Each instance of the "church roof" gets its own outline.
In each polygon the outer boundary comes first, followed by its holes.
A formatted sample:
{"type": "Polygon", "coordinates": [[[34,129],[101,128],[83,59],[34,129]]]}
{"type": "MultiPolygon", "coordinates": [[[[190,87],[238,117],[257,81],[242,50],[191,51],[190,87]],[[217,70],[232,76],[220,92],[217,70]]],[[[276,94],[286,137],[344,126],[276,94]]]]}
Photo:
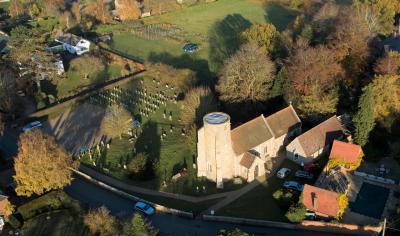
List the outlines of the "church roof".
{"type": "Polygon", "coordinates": [[[239,155],[263,143],[273,137],[272,134],[268,128],[263,115],[262,115],[236,128],[231,131],[231,136],[233,148],[234,152],[239,155]]]}
{"type": "Polygon", "coordinates": [[[241,165],[247,168],[248,169],[250,168],[254,161],[256,157],[252,154],[248,152],[245,152],[241,160],[240,161],[240,165],[241,165]]]}
{"type": "Polygon", "coordinates": [[[301,122],[292,106],[291,105],[267,117],[266,118],[262,115],[232,130],[231,133],[232,143],[234,152],[238,155],[242,154],[255,147],[265,142],[274,137],[277,138],[289,132],[293,129],[301,126],[301,122]]]}

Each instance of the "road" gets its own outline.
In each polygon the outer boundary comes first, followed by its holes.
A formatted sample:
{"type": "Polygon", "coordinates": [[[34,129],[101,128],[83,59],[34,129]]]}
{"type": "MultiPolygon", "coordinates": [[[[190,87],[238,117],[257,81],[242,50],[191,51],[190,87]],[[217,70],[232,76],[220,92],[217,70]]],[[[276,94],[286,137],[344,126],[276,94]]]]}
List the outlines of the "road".
{"type": "MultiPolygon", "coordinates": [[[[301,230],[289,230],[277,228],[270,228],[247,226],[216,222],[210,222],[199,220],[186,219],[166,214],[157,214],[149,218],[153,226],[159,230],[160,235],[182,236],[191,235],[189,236],[204,235],[216,235],[219,229],[233,229],[237,227],[253,235],[270,236],[337,236],[340,234],[328,234],[317,232],[301,230]]],[[[65,188],[65,191],[73,198],[93,208],[95,207],[106,206],[111,212],[114,215],[122,217],[130,217],[133,213],[133,202],[113,193],[99,187],[78,177],[73,181],[71,185],[65,188]]]]}

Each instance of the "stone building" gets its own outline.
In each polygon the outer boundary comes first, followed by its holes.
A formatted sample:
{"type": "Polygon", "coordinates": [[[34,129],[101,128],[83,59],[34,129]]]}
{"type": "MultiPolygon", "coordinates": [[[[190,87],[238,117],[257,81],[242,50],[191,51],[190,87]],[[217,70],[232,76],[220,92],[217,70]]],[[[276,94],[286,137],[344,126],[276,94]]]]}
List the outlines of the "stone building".
{"type": "Polygon", "coordinates": [[[288,107],[273,114],[267,117],[262,115],[232,130],[229,115],[219,112],[207,114],[204,118],[204,126],[198,132],[198,142],[197,146],[198,154],[197,158],[198,174],[199,177],[203,176],[212,181],[216,182],[218,188],[223,188],[224,181],[240,176],[248,181],[252,181],[258,176],[265,174],[265,163],[270,160],[276,157],[280,149],[292,138],[301,133],[301,122],[292,106],[288,107]]]}

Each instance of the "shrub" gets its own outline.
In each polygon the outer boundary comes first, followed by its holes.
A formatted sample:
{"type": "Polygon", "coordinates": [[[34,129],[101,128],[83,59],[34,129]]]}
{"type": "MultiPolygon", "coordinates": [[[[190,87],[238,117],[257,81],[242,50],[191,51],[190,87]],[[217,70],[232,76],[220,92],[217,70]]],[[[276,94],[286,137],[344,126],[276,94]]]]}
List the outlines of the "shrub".
{"type": "Polygon", "coordinates": [[[135,177],[139,177],[143,178],[144,177],[146,172],[147,172],[147,168],[149,164],[148,161],[148,156],[144,153],[138,153],[130,162],[127,167],[128,171],[135,177]]]}
{"type": "Polygon", "coordinates": [[[338,203],[339,207],[338,214],[336,218],[340,221],[342,218],[346,209],[347,209],[349,202],[348,204],[348,200],[345,194],[341,194],[338,199],[338,203]]]}
{"type": "Polygon", "coordinates": [[[345,160],[342,160],[338,158],[330,159],[327,164],[327,168],[329,169],[333,169],[337,167],[345,167],[351,170],[355,170],[360,166],[362,159],[362,158],[364,155],[365,154],[361,153],[358,158],[356,162],[354,163],[350,163],[345,160]]]}
{"type": "Polygon", "coordinates": [[[285,208],[289,206],[293,203],[293,200],[294,196],[292,192],[282,190],[281,188],[273,193],[273,198],[278,201],[278,205],[283,208],[285,208]]]}
{"type": "Polygon", "coordinates": [[[285,215],[288,220],[293,223],[298,223],[303,221],[305,217],[306,211],[306,207],[300,202],[297,203],[292,205],[289,209],[285,215]]]}

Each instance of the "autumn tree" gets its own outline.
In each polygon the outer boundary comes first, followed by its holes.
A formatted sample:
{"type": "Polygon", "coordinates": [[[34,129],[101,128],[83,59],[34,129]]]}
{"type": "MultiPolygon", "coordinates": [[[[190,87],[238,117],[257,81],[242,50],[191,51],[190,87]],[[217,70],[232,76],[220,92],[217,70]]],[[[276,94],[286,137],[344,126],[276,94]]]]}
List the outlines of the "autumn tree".
{"type": "Polygon", "coordinates": [[[112,20],[112,18],[109,5],[110,4],[103,0],[90,0],[86,7],[85,8],[85,14],[86,14],[95,18],[95,19],[103,24],[110,23],[112,20]]]}
{"type": "Polygon", "coordinates": [[[353,119],[354,127],[355,125],[354,138],[355,142],[362,146],[363,146],[368,142],[369,134],[373,129],[375,125],[374,107],[373,92],[372,86],[370,84],[364,88],[358,104],[358,110],[356,114],[353,119]]]}
{"type": "Polygon", "coordinates": [[[360,84],[360,77],[366,70],[371,52],[370,44],[375,36],[374,32],[369,27],[366,20],[358,11],[351,7],[343,7],[340,11],[337,18],[334,32],[328,36],[328,44],[336,58],[336,60],[340,61],[345,71],[345,81],[347,85],[357,88],[360,84]]]}
{"type": "Polygon", "coordinates": [[[128,221],[123,224],[123,235],[130,236],[153,236],[157,235],[157,231],[147,222],[145,220],[140,214],[136,213],[135,213],[132,218],[132,219],[128,221]]]}
{"type": "Polygon", "coordinates": [[[27,15],[32,6],[33,2],[32,0],[10,0],[9,6],[8,8],[8,12],[11,17],[17,17],[25,15],[27,15]]]}
{"type": "Polygon", "coordinates": [[[400,70],[400,53],[393,51],[389,51],[391,52],[386,53],[380,58],[377,60],[374,66],[374,72],[379,75],[392,75],[399,74],[400,70]]]}
{"type": "Polygon", "coordinates": [[[336,112],[336,107],[338,100],[338,95],[337,84],[340,78],[341,72],[341,67],[335,58],[333,51],[323,46],[318,46],[314,48],[299,48],[289,59],[287,66],[287,74],[288,84],[285,96],[287,100],[293,102],[296,107],[300,110],[303,116],[316,118],[320,115],[324,115],[336,112]]]}
{"type": "Polygon", "coordinates": [[[204,115],[210,112],[217,111],[217,100],[214,94],[209,88],[205,87],[197,87],[199,88],[194,88],[190,90],[186,93],[185,98],[182,104],[181,111],[181,117],[182,123],[188,126],[196,124],[198,125],[202,124],[202,120],[204,115]]]}
{"type": "Polygon", "coordinates": [[[71,13],[73,16],[77,24],[80,24],[82,20],[81,5],[77,2],[73,2],[71,6],[71,13]]]}
{"type": "Polygon", "coordinates": [[[138,8],[137,1],[135,0],[118,0],[118,4],[116,4],[116,9],[118,12],[119,16],[121,20],[128,20],[137,19],[140,17],[141,13],[140,9],[138,8]]]}
{"type": "Polygon", "coordinates": [[[109,211],[106,207],[102,206],[102,207],[95,209],[91,209],[84,217],[84,221],[85,225],[89,228],[90,232],[94,235],[107,236],[118,235],[118,228],[117,219],[113,216],[111,215],[109,211]]]}
{"type": "Polygon", "coordinates": [[[57,18],[63,15],[63,13],[66,9],[66,5],[64,0],[43,0],[42,7],[43,15],[49,17],[53,17],[57,18]]]}
{"type": "Polygon", "coordinates": [[[0,109],[3,113],[14,112],[16,109],[16,99],[17,101],[16,92],[16,76],[14,72],[9,68],[6,67],[6,65],[0,65],[0,109]]]}
{"type": "Polygon", "coordinates": [[[217,87],[221,100],[232,103],[247,101],[256,102],[266,100],[268,97],[268,90],[272,87],[275,76],[275,64],[268,58],[266,49],[263,47],[259,47],[255,42],[249,42],[249,43],[242,45],[236,53],[226,60],[221,71],[217,87]]]}
{"type": "Polygon", "coordinates": [[[129,163],[127,167],[128,171],[133,174],[134,177],[144,177],[149,165],[149,160],[148,155],[147,155],[144,153],[138,153],[138,154],[134,156],[134,157],[129,163]]]}
{"type": "Polygon", "coordinates": [[[399,75],[387,75],[383,76],[382,75],[374,77],[372,84],[372,91],[374,103],[374,113],[376,117],[376,121],[382,126],[390,130],[393,123],[399,117],[400,111],[400,94],[399,75]]]}
{"type": "Polygon", "coordinates": [[[39,129],[24,132],[20,137],[18,153],[14,164],[15,174],[14,179],[17,185],[16,190],[17,194],[21,196],[31,196],[33,193],[39,195],[54,189],[60,189],[71,183],[72,177],[72,173],[71,168],[76,165],[64,148],[55,142],[54,138],[44,133],[39,129]]]}
{"type": "Polygon", "coordinates": [[[270,23],[265,23],[267,24],[255,24],[240,34],[241,39],[245,42],[249,42],[251,41],[256,43],[261,47],[265,47],[266,50],[272,55],[279,51],[279,50],[283,50],[280,44],[280,35],[274,25],[270,23]]]}
{"type": "Polygon", "coordinates": [[[102,131],[108,136],[111,137],[117,137],[121,138],[123,133],[126,133],[129,129],[130,126],[132,122],[132,118],[129,112],[123,107],[119,105],[115,104],[113,104],[107,108],[107,112],[101,124],[102,131]]]}

